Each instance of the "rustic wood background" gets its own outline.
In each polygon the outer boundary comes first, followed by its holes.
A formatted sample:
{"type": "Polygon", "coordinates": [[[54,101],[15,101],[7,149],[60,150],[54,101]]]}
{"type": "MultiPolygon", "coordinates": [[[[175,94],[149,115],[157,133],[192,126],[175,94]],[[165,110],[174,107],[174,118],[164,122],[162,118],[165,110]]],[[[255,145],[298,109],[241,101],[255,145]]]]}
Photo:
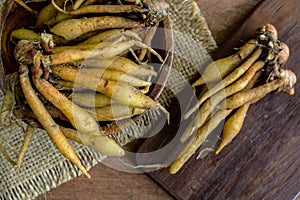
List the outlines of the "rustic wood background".
{"type": "MultiPolygon", "coordinates": [[[[265,196],[269,199],[280,199],[284,195],[285,199],[290,199],[296,194],[295,189],[300,190],[299,151],[299,134],[295,133],[299,128],[298,107],[294,104],[300,101],[292,100],[285,104],[291,109],[285,110],[286,106],[280,106],[290,99],[282,95],[271,98],[277,104],[268,104],[267,100],[251,110],[252,115],[247,121],[256,122],[256,126],[249,127],[246,138],[241,138],[232,145],[238,146],[238,142],[244,142],[249,139],[245,144],[249,146],[239,146],[241,151],[247,150],[246,157],[236,154],[237,148],[231,153],[226,149],[216,158],[208,157],[208,162],[198,161],[189,163],[184,171],[175,176],[169,176],[166,170],[162,170],[149,174],[155,181],[145,174],[133,174],[121,172],[111,169],[102,164],[97,165],[91,170],[92,180],[88,180],[83,177],[79,177],[39,197],[38,199],[154,199],[173,199],[169,192],[178,199],[235,199],[239,198],[248,199],[252,196],[261,199],[265,196]],[[249,131],[256,132],[260,130],[265,132],[264,136],[253,136],[249,131]],[[284,126],[293,119],[292,128],[284,126]],[[224,159],[235,162],[225,166],[224,159]],[[274,147],[261,144],[265,143],[274,143],[274,147]],[[229,160],[228,156],[238,156],[234,159],[229,160]],[[202,173],[199,172],[199,168],[207,170],[202,173]],[[269,173],[260,179],[260,174],[269,173]],[[194,173],[189,173],[186,169],[194,170],[194,173]],[[276,136],[278,129],[282,132],[276,136]],[[264,113],[259,113],[263,107],[264,113]],[[296,140],[289,140],[292,136],[296,140]],[[279,118],[288,118],[283,121],[279,118]],[[255,162],[257,166],[250,165],[255,162]],[[160,186],[154,181],[160,182],[160,186]],[[205,178],[200,179],[197,175],[205,178]]],[[[217,56],[223,54],[237,42],[236,38],[228,39],[245,19],[256,5],[263,1],[257,0],[196,0],[202,11],[217,42],[221,47],[217,56]]],[[[296,52],[299,52],[299,34],[294,32],[300,28],[298,18],[300,6],[298,0],[280,1],[266,0],[262,3],[269,4],[276,2],[271,11],[262,9],[252,17],[252,21],[243,25],[239,32],[235,32],[236,36],[248,37],[244,32],[253,30],[256,25],[267,20],[277,22],[284,33],[284,41],[288,41],[289,45],[292,45],[296,52]],[[281,11],[277,16],[276,11],[282,8],[284,3],[287,8],[285,12],[281,11]],[[282,18],[284,23],[279,23],[282,18]],[[294,24],[284,24],[289,22],[294,24]]],[[[299,58],[288,64],[296,65],[299,58]]]]}

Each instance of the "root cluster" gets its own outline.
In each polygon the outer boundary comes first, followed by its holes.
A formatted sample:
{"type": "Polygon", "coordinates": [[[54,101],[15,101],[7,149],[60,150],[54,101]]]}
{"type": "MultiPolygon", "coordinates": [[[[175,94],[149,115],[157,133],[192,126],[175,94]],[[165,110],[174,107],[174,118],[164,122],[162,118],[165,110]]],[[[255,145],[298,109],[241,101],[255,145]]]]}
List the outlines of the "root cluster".
{"type": "MultiPolygon", "coordinates": [[[[12,31],[10,35],[11,42],[14,46],[14,57],[19,65],[19,72],[6,76],[6,83],[10,83],[6,91],[6,100],[2,107],[1,122],[13,111],[15,115],[29,124],[17,162],[10,161],[20,167],[21,163],[34,132],[32,127],[39,127],[46,130],[50,138],[59,151],[74,164],[88,177],[90,176],[76,154],[67,138],[90,147],[108,156],[124,156],[124,150],[112,139],[108,136],[126,127],[117,127],[117,120],[125,119],[141,114],[150,109],[161,106],[147,95],[153,80],[160,69],[152,67],[149,63],[153,61],[163,63],[163,56],[151,48],[151,43],[159,23],[167,14],[168,4],[163,1],[102,1],[78,0],[71,6],[67,0],[52,1],[52,2],[40,10],[34,27],[26,27],[12,31]],[[113,123],[109,128],[102,129],[100,125],[113,123]],[[11,85],[13,77],[16,81],[11,85]]],[[[35,13],[32,9],[19,2],[27,11],[35,13]]],[[[5,150],[1,151],[6,155],[5,150]]]]}
{"type": "MultiPolygon", "coordinates": [[[[175,174],[185,164],[205,141],[211,132],[225,119],[221,141],[218,147],[212,150],[217,154],[237,136],[243,125],[248,110],[250,105],[258,101],[270,93],[276,91],[280,91],[292,95],[294,94],[294,86],[296,82],[296,77],[293,72],[283,67],[289,56],[289,49],[287,45],[278,40],[278,34],[276,29],[272,24],[268,24],[258,29],[255,38],[249,41],[235,53],[228,57],[217,60],[208,65],[201,77],[193,83],[193,88],[202,90],[199,96],[196,105],[185,113],[184,118],[192,121],[181,136],[180,140],[182,143],[189,141],[181,153],[174,162],[170,164],[170,173],[175,174]],[[207,89],[206,84],[214,84],[211,88],[207,89]],[[195,113],[195,118],[191,116],[195,113]]],[[[197,158],[201,157],[201,151],[200,153],[197,158]]]]}

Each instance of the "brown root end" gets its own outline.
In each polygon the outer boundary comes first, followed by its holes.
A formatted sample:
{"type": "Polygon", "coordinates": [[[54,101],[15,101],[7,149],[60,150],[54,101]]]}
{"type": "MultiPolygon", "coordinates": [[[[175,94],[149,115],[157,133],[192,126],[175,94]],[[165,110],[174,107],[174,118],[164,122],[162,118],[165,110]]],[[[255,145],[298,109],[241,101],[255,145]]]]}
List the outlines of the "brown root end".
{"type": "Polygon", "coordinates": [[[295,74],[290,70],[282,69],[280,72],[280,77],[283,81],[283,85],[282,86],[280,89],[280,91],[284,92],[290,95],[293,95],[295,92],[294,85],[296,84],[297,80],[297,78],[295,74]]]}
{"type": "Polygon", "coordinates": [[[258,29],[260,30],[257,30],[262,33],[268,37],[273,41],[277,41],[278,39],[278,32],[275,26],[271,24],[266,24],[262,27],[258,29]]]}
{"type": "Polygon", "coordinates": [[[278,64],[285,64],[287,61],[290,55],[290,50],[287,44],[280,42],[279,45],[278,61],[278,64]]]}

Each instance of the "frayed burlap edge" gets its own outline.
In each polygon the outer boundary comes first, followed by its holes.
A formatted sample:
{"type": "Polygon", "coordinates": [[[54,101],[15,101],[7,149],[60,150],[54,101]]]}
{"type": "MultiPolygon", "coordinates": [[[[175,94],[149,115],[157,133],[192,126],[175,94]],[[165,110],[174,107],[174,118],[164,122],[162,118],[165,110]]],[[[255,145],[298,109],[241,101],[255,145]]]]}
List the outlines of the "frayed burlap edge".
{"type": "MultiPolygon", "coordinates": [[[[63,160],[63,161],[56,165],[54,165],[33,176],[29,179],[25,180],[19,184],[11,185],[6,188],[6,191],[1,191],[0,199],[6,200],[10,199],[14,200],[19,199],[33,199],[49,190],[58,186],[66,182],[71,180],[75,177],[81,175],[81,172],[71,163],[67,160],[63,160]]],[[[78,153],[79,158],[88,170],[95,165],[103,160],[106,156],[102,156],[90,149],[86,149],[82,148],[78,153]]]]}
{"type": "MultiPolygon", "coordinates": [[[[0,199],[33,199],[55,187],[76,177],[82,173],[67,160],[61,156],[51,143],[46,133],[41,130],[37,130],[21,169],[17,170],[7,163],[4,157],[0,153],[0,181],[0,199]]],[[[216,49],[216,44],[200,11],[196,3],[192,0],[174,0],[169,2],[171,7],[170,16],[172,20],[172,24],[174,29],[175,45],[174,49],[175,53],[173,68],[168,82],[164,91],[158,100],[163,106],[168,107],[172,102],[178,92],[193,78],[199,69],[198,67],[206,61],[208,53],[216,49]],[[194,52],[196,46],[200,50],[194,52]],[[193,55],[189,54],[194,51],[193,55]]],[[[155,123],[161,114],[160,110],[156,109],[150,111],[133,125],[112,136],[117,142],[123,145],[137,138],[141,137],[148,132],[155,123]]],[[[8,131],[2,128],[0,136],[11,144],[9,155],[15,159],[16,153],[22,141],[25,124],[22,124],[23,128],[17,127],[8,131]]],[[[89,169],[104,159],[104,156],[89,148],[84,147],[75,143],[72,143],[84,166],[89,169]]]]}

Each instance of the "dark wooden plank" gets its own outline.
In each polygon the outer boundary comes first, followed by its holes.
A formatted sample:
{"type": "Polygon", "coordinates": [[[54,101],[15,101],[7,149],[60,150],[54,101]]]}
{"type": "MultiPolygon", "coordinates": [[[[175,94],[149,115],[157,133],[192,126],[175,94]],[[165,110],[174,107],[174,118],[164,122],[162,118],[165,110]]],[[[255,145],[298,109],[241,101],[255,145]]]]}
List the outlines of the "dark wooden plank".
{"type": "Polygon", "coordinates": [[[156,184],[152,180],[144,174],[135,174],[123,172],[118,171],[111,168],[102,164],[93,167],[93,169],[89,172],[92,176],[91,180],[81,176],[58,187],[38,197],[37,200],[97,200],[101,199],[110,200],[129,200],[127,199],[136,200],[142,199],[146,200],[161,199],[170,200],[173,198],[156,184]]]}
{"type": "Polygon", "coordinates": [[[210,29],[218,45],[220,45],[233,33],[249,14],[254,7],[263,0],[230,0],[196,0],[201,10],[201,13],[204,15],[210,29]]]}
{"type": "MultiPolygon", "coordinates": [[[[251,107],[247,116],[245,125],[237,138],[217,156],[211,154],[199,160],[194,157],[175,175],[170,175],[168,169],[151,172],[150,176],[178,199],[292,199],[300,189],[300,138],[299,131],[300,115],[299,111],[300,105],[299,82],[296,86],[296,94],[292,96],[273,93],[251,107]]],[[[292,69],[296,74],[300,74],[300,70],[297,65],[300,60],[300,28],[299,19],[300,3],[298,0],[280,1],[266,0],[259,4],[256,8],[214,55],[215,58],[226,56],[232,52],[234,47],[241,46],[241,41],[245,41],[252,37],[256,29],[266,23],[272,23],[278,28],[280,40],[288,44],[291,50],[291,56],[285,67],[292,69]]],[[[167,136],[173,141],[170,135],[178,133],[179,121],[161,131],[162,135],[150,138],[142,145],[140,151],[149,152],[163,146],[162,141],[168,141],[167,136]]],[[[170,151],[166,151],[166,155],[161,155],[157,158],[148,157],[148,162],[161,159],[161,162],[171,156],[170,151]]],[[[175,113],[172,107],[172,113],[175,119],[180,117],[179,108],[175,113]]]]}

